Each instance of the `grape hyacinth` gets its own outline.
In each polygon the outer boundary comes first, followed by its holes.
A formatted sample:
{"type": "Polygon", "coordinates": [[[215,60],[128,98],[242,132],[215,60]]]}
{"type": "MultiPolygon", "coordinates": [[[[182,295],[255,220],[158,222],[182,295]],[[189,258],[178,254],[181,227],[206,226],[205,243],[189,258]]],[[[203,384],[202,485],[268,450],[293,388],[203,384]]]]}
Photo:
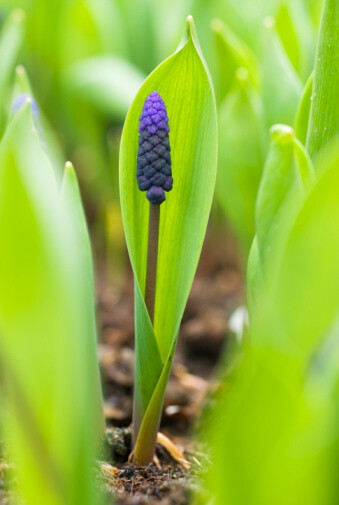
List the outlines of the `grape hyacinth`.
{"type": "Polygon", "coordinates": [[[39,109],[37,104],[30,94],[26,93],[20,93],[15,99],[12,104],[11,111],[11,112],[13,116],[21,107],[21,106],[29,100],[31,105],[31,109],[33,114],[33,118],[37,120],[39,119],[39,109]]]}
{"type": "Polygon", "coordinates": [[[165,104],[163,100],[157,91],[154,91],[147,96],[144,104],[140,118],[139,129],[139,144],[137,162],[137,176],[138,186],[141,191],[147,191],[146,197],[153,205],[159,205],[166,199],[165,192],[172,190],[173,181],[171,169],[171,161],[169,139],[169,129],[167,112],[165,104]]]}

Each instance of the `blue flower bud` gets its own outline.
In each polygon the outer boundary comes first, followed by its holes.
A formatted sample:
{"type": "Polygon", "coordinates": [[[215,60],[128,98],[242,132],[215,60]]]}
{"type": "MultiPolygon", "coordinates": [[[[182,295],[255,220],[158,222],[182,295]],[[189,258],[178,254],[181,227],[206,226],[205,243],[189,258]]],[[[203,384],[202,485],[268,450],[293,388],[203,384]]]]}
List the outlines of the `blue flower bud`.
{"type": "Polygon", "coordinates": [[[141,191],[147,191],[146,196],[151,203],[156,205],[160,204],[166,199],[165,192],[172,190],[173,181],[171,169],[171,161],[169,139],[169,128],[166,107],[163,100],[156,90],[146,97],[139,123],[139,145],[137,161],[137,176],[138,186],[141,191]]]}
{"type": "Polygon", "coordinates": [[[35,120],[39,118],[39,109],[37,104],[35,100],[27,93],[20,93],[15,99],[12,104],[11,111],[12,115],[14,115],[29,98],[30,100],[32,113],[35,120]]]}

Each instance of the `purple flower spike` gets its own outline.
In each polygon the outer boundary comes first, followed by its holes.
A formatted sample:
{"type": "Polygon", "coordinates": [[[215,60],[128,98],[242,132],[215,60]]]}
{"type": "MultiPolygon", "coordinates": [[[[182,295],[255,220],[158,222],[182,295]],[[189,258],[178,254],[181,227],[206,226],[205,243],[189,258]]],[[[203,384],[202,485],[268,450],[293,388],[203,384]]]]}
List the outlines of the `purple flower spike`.
{"type": "Polygon", "coordinates": [[[156,90],[154,91],[146,98],[140,118],[139,129],[139,145],[137,163],[137,176],[138,186],[141,191],[147,191],[146,196],[150,202],[155,205],[159,205],[166,199],[165,192],[172,189],[173,181],[171,169],[171,161],[169,139],[169,128],[166,107],[163,100],[156,90]]]}

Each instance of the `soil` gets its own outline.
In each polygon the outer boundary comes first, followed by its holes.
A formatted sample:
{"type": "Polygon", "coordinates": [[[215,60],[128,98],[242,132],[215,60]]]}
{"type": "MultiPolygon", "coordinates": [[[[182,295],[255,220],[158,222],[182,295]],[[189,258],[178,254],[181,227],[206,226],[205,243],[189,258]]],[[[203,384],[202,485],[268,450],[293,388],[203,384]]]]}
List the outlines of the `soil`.
{"type": "Polygon", "coordinates": [[[179,342],[165,398],[161,431],[183,450],[186,458],[191,464],[191,471],[186,470],[172,459],[163,448],[157,445],[157,453],[161,466],[161,470],[153,464],[146,468],[138,468],[129,464],[127,460],[130,451],[128,434],[122,444],[117,427],[130,427],[132,411],[134,343],[133,310],[133,280],[131,272],[127,273],[124,285],[117,286],[107,280],[103,269],[99,269],[100,274],[97,278],[98,309],[101,340],[99,346],[99,355],[105,388],[105,413],[108,426],[114,431],[108,431],[108,436],[111,440],[111,457],[106,458],[115,468],[113,476],[104,477],[105,485],[115,497],[115,503],[122,505],[142,505],[151,503],[155,505],[188,505],[190,492],[200,486],[198,477],[208,464],[208,457],[197,446],[193,434],[208,394],[216,387],[215,372],[220,357],[227,349],[228,337],[230,333],[228,322],[232,312],[244,302],[243,282],[240,267],[236,260],[239,256],[232,239],[214,231],[208,233],[190,295],[183,318],[179,335],[179,342]]]}
{"type": "MultiPolygon", "coordinates": [[[[105,398],[104,408],[108,428],[98,474],[100,485],[110,497],[114,496],[114,504],[119,505],[142,505],[151,503],[155,505],[188,505],[190,493],[200,485],[197,476],[208,464],[208,457],[197,446],[192,435],[202,411],[208,393],[215,388],[214,373],[220,356],[227,347],[229,332],[228,320],[231,314],[244,301],[243,284],[239,266],[235,260],[238,256],[234,243],[229,239],[225,240],[225,231],[221,234],[209,230],[199,265],[181,325],[178,347],[165,398],[161,431],[183,450],[185,457],[191,464],[191,470],[187,470],[173,459],[162,446],[157,446],[158,467],[153,463],[146,468],[138,468],[127,462],[131,449],[130,428],[132,412],[134,342],[133,311],[133,280],[126,256],[126,274],[123,283],[114,283],[103,261],[97,261],[96,275],[97,307],[99,327],[99,355],[105,398]]],[[[11,505],[11,497],[6,476],[6,468],[0,465],[0,505],[11,505]]]]}

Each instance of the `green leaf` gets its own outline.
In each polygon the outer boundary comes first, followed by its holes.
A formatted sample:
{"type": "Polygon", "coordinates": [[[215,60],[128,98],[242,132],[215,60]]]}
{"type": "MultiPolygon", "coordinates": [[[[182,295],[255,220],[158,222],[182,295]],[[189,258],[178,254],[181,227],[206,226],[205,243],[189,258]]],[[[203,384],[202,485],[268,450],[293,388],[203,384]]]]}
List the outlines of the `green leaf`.
{"type": "Polygon", "coordinates": [[[261,55],[259,59],[261,64],[262,78],[262,93],[267,119],[268,127],[276,123],[282,123],[290,125],[294,125],[294,119],[297,107],[302,91],[302,85],[300,80],[290,61],[287,56],[280,39],[276,31],[274,21],[271,17],[264,18],[263,27],[263,31],[261,43],[261,55]]]}
{"type": "Polygon", "coordinates": [[[295,133],[297,138],[301,143],[305,145],[306,141],[310,110],[313,84],[313,72],[309,77],[305,85],[303,93],[298,106],[295,123],[295,133]]]}
{"type": "Polygon", "coordinates": [[[300,49],[297,36],[289,7],[285,4],[282,4],[279,9],[276,18],[276,28],[282,42],[286,51],[288,57],[296,70],[300,73],[301,61],[300,49]]]}
{"type": "Polygon", "coordinates": [[[216,8],[219,17],[227,21],[228,26],[236,33],[252,48],[255,48],[255,53],[258,46],[258,36],[262,28],[262,21],[265,16],[275,16],[281,0],[256,0],[254,3],[253,0],[241,0],[241,2],[237,2],[234,0],[215,0],[216,8]]]}
{"type": "Polygon", "coordinates": [[[293,213],[294,207],[300,200],[302,189],[301,179],[294,162],[294,133],[291,127],[284,125],[275,125],[271,130],[271,145],[267,157],[261,182],[260,183],[256,205],[256,230],[262,265],[264,266],[272,254],[272,248],[279,249],[276,243],[280,243],[286,235],[282,229],[281,216],[288,210],[293,213]]]}
{"type": "Polygon", "coordinates": [[[215,38],[216,52],[218,62],[217,69],[218,76],[217,81],[218,100],[222,101],[233,85],[236,71],[240,66],[247,70],[250,83],[254,88],[258,88],[260,79],[258,65],[254,55],[248,46],[232,32],[222,20],[218,19],[214,19],[211,24],[211,27],[215,38]]]}
{"type": "Polygon", "coordinates": [[[164,389],[157,385],[163,369],[167,367],[196,269],[204,237],[211,205],[216,175],[217,147],[217,131],[215,102],[210,80],[196,37],[192,19],[188,18],[186,35],[177,52],[163,62],[148,78],[139,91],[127,115],[122,137],[120,155],[120,193],[124,228],[135,280],[136,346],[136,403],[143,408],[136,414],[139,421],[145,416],[148,404],[154,412],[149,416],[154,421],[148,427],[155,439],[159,416],[154,413],[161,411],[163,391],[158,397],[155,410],[149,393],[164,389]],[[168,112],[170,128],[170,138],[174,187],[161,207],[159,244],[154,323],[154,334],[144,300],[148,232],[149,202],[137,186],[136,169],[139,118],[145,99],[153,90],[157,90],[163,98],[168,112]],[[148,376],[149,368],[153,372],[148,376]]]}
{"type": "Polygon", "coordinates": [[[82,318],[85,320],[86,333],[82,336],[86,343],[85,350],[87,354],[87,364],[84,364],[89,378],[90,390],[87,391],[88,397],[92,396],[94,420],[98,429],[98,443],[104,434],[104,429],[105,423],[103,415],[103,410],[101,384],[98,365],[96,357],[97,353],[97,338],[94,293],[94,274],[91,245],[77,178],[73,165],[69,162],[66,162],[61,190],[61,200],[65,207],[69,212],[69,218],[76,250],[75,253],[78,264],[79,275],[76,285],[78,291],[77,296],[80,304],[83,308],[82,318]]]}
{"type": "Polygon", "coordinates": [[[281,39],[289,59],[303,81],[310,74],[313,64],[315,45],[315,29],[312,22],[311,16],[307,8],[302,1],[284,0],[283,1],[276,17],[276,22],[277,30],[281,39]]]}
{"type": "MultiPolygon", "coordinates": [[[[18,470],[18,487],[28,505],[43,503],[47,505],[96,504],[97,500],[94,486],[93,463],[99,428],[96,402],[93,393],[95,386],[88,358],[93,350],[93,342],[88,339],[88,318],[83,315],[89,308],[80,292],[84,285],[78,282],[84,272],[78,256],[79,244],[74,234],[73,211],[60,196],[53,170],[43,149],[33,123],[29,98],[14,116],[0,146],[0,223],[2,238],[0,253],[0,349],[1,365],[8,389],[5,405],[7,416],[3,419],[5,436],[18,470]]],[[[92,365],[97,357],[92,354],[92,365]]]]}
{"type": "MultiPolygon", "coordinates": [[[[48,121],[43,112],[37,104],[38,111],[35,118],[35,125],[37,129],[44,149],[47,155],[52,163],[57,175],[61,176],[63,167],[63,156],[60,142],[48,121]]],[[[25,68],[21,65],[18,65],[15,70],[15,77],[12,95],[12,106],[19,95],[23,94],[28,95],[35,99],[35,96],[25,68]]],[[[10,121],[12,115],[9,115],[8,121],[10,121]]]]}
{"type": "Polygon", "coordinates": [[[259,95],[252,86],[246,68],[239,68],[237,72],[233,87],[220,107],[219,116],[219,166],[217,182],[217,195],[219,200],[236,232],[240,238],[245,251],[248,251],[254,235],[254,211],[257,192],[264,162],[265,142],[265,130],[262,103],[259,95]]]}
{"type": "Polygon", "coordinates": [[[92,104],[107,116],[119,119],[124,117],[136,93],[144,79],[144,75],[134,66],[126,60],[108,55],[103,55],[76,62],[66,71],[64,77],[64,84],[68,92],[84,101],[92,104]]]}
{"type": "Polygon", "coordinates": [[[255,313],[255,305],[256,301],[259,297],[262,289],[264,285],[263,276],[263,272],[262,265],[260,257],[260,251],[257,236],[255,236],[253,240],[251,248],[249,253],[247,265],[247,301],[249,316],[249,320],[251,324],[252,318],[255,313]]]}
{"type": "Polygon", "coordinates": [[[339,300],[337,288],[339,280],[339,271],[336,252],[339,245],[339,234],[337,225],[339,217],[339,205],[337,195],[339,180],[338,168],[339,156],[336,140],[322,154],[319,160],[320,176],[316,184],[310,192],[292,228],[282,260],[279,277],[277,283],[279,290],[274,294],[275,306],[280,308],[281,325],[291,341],[303,354],[306,350],[310,353],[335,323],[339,314],[339,300]],[[296,305],[290,302],[292,298],[299,301],[296,305]],[[288,276],[283,275],[286,271],[290,272],[288,276]],[[298,278],[297,284],[293,281],[298,278]]]}
{"type": "Polygon", "coordinates": [[[253,242],[248,260],[247,273],[247,289],[249,312],[252,320],[256,312],[255,307],[257,301],[261,299],[261,295],[266,289],[267,276],[271,276],[271,282],[280,266],[281,255],[294,219],[304,198],[314,182],[314,171],[312,163],[304,147],[295,137],[293,129],[285,125],[275,125],[271,130],[271,142],[258,192],[256,204],[256,235],[253,242]]]}
{"type": "Polygon", "coordinates": [[[6,124],[6,117],[8,112],[7,107],[7,98],[9,91],[8,86],[11,79],[11,74],[14,68],[17,56],[21,46],[24,35],[25,27],[25,13],[19,9],[15,9],[9,16],[1,27],[0,38],[0,139],[6,124]]]}
{"type": "Polygon", "coordinates": [[[25,13],[21,10],[18,9],[13,11],[2,28],[0,39],[0,85],[1,95],[2,95],[4,86],[8,81],[11,73],[14,68],[16,58],[24,36],[24,29],[25,13]]]}
{"type": "Polygon", "coordinates": [[[305,148],[298,139],[294,138],[294,146],[295,158],[297,169],[301,178],[305,191],[314,183],[315,177],[314,168],[311,160],[305,148]]]}
{"type": "Polygon", "coordinates": [[[323,14],[318,38],[314,72],[314,78],[309,123],[307,135],[306,147],[312,159],[316,156],[319,151],[339,132],[339,96],[338,92],[339,82],[339,4],[337,0],[325,0],[323,14]]]}
{"type": "MultiPolygon", "coordinates": [[[[339,271],[337,253],[339,247],[338,150],[334,141],[322,154],[319,163],[320,175],[293,222],[283,253],[278,278],[275,272],[269,271],[264,292],[259,300],[256,324],[251,326],[251,344],[236,371],[225,382],[215,401],[215,406],[205,423],[205,437],[210,445],[212,464],[206,479],[208,499],[204,495],[198,503],[205,504],[209,500],[217,505],[228,503],[236,505],[272,505],[272,495],[276,505],[296,505],[303,503],[314,505],[333,505],[337,498],[337,478],[336,469],[339,445],[339,435],[337,426],[339,370],[338,361],[339,271]]],[[[290,224],[289,212],[284,216],[290,224]]]]}

